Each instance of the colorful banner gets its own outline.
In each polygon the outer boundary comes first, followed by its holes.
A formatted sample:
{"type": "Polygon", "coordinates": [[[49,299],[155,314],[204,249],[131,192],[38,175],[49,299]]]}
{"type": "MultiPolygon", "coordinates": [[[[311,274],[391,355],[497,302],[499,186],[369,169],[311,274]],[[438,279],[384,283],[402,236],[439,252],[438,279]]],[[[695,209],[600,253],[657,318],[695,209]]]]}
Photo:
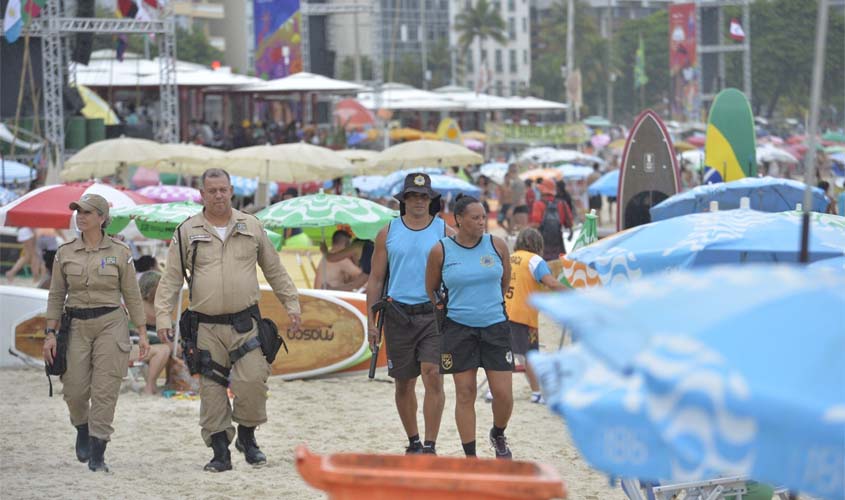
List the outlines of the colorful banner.
{"type": "Polygon", "coordinates": [[[669,48],[670,52],[669,57],[672,97],[670,105],[672,119],[680,121],[700,121],[700,95],[698,79],[700,69],[697,61],[696,26],[696,8],[694,3],[669,5],[669,48]]]}
{"type": "Polygon", "coordinates": [[[268,79],[277,79],[302,71],[302,60],[300,27],[301,17],[299,0],[253,0],[255,51],[255,68],[257,77],[268,79]]]}
{"type": "Polygon", "coordinates": [[[581,144],[590,139],[590,129],[582,123],[567,125],[567,124],[528,125],[510,124],[486,123],[485,130],[489,144],[510,143],[533,144],[581,144]]]}

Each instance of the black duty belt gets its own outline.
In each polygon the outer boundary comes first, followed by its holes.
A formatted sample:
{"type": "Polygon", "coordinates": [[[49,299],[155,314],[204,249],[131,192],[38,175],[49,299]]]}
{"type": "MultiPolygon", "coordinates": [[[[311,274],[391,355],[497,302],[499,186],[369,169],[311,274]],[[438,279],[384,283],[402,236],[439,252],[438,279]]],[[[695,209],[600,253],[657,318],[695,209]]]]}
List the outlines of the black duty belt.
{"type": "Polygon", "coordinates": [[[109,313],[119,308],[119,306],[104,306],[106,307],[88,308],[66,308],[66,312],[72,319],[93,319],[109,313]]]}
{"type": "Polygon", "coordinates": [[[418,304],[411,305],[398,302],[394,301],[393,303],[403,310],[406,314],[410,315],[429,314],[434,312],[434,305],[430,302],[426,302],[418,304]]]}
{"type": "Polygon", "coordinates": [[[235,324],[236,319],[243,316],[243,315],[256,316],[260,317],[259,309],[257,305],[253,305],[245,309],[236,313],[216,315],[208,315],[194,311],[199,323],[216,324],[222,324],[231,325],[235,324]]]}

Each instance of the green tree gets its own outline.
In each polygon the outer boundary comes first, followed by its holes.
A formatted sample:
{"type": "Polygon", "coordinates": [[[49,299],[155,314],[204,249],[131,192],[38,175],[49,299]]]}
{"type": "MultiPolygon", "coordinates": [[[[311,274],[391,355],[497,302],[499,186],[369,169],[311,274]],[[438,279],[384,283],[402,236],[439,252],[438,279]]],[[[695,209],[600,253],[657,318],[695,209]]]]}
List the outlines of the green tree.
{"type": "Polygon", "coordinates": [[[431,80],[428,87],[432,89],[441,87],[449,84],[451,80],[451,55],[449,50],[448,39],[442,38],[430,45],[427,53],[428,69],[431,73],[431,80]]]}
{"type": "MultiPolygon", "coordinates": [[[[808,110],[814,57],[818,3],[814,1],[798,2],[787,0],[758,0],[751,4],[750,21],[752,82],[752,107],[755,114],[771,117],[777,114],[786,114],[790,116],[802,116],[808,110]]],[[[845,44],[845,16],[839,9],[830,9],[826,48],[823,84],[823,121],[835,118],[841,126],[845,100],[845,53],[842,49],[845,44]],[[831,107],[839,110],[836,117],[831,111],[831,107]]],[[[742,88],[742,54],[732,54],[726,60],[726,85],[742,88]]],[[[728,16],[740,18],[740,10],[727,10],[728,16]]],[[[733,43],[728,38],[723,43],[733,43]]]]}
{"type": "Polygon", "coordinates": [[[458,45],[461,62],[459,69],[459,82],[464,80],[464,65],[463,61],[470,47],[475,40],[479,40],[483,49],[485,42],[490,39],[500,44],[507,44],[507,39],[505,22],[498,10],[493,8],[487,0],[478,0],[475,6],[471,5],[456,16],[454,29],[458,35],[458,45]]]}
{"type": "MultiPolygon", "coordinates": [[[[355,77],[354,59],[351,55],[343,58],[338,74],[338,78],[349,81],[353,81],[355,77]]],[[[361,71],[363,80],[373,80],[373,69],[372,60],[367,56],[361,55],[361,71]]]]}
{"type": "Polygon", "coordinates": [[[617,77],[614,87],[614,113],[618,116],[633,117],[641,111],[639,89],[635,89],[634,80],[634,69],[639,39],[642,35],[645,55],[645,72],[649,79],[643,91],[645,108],[661,109],[669,97],[670,85],[668,56],[669,52],[669,23],[667,10],[662,10],[643,18],[626,21],[614,31],[614,54],[616,58],[614,64],[617,77]]]}

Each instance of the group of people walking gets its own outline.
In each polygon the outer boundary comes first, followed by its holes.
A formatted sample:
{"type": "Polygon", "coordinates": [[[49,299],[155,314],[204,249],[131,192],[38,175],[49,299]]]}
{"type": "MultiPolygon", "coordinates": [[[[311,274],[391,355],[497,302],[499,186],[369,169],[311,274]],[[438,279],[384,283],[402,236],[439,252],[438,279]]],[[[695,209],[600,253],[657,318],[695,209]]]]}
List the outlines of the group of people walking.
{"type": "MultiPolygon", "coordinates": [[[[388,373],[395,381],[395,404],[408,439],[407,454],[434,454],[445,401],[443,374],[452,374],[456,389],[455,419],[465,455],[476,456],[475,417],[476,375],[479,368],[485,370],[493,396],[493,421],[488,438],[497,458],[512,458],[505,432],[513,408],[512,379],[515,355],[537,347],[536,314],[515,312],[506,306],[506,300],[522,300],[541,283],[558,287],[541,258],[542,238],[534,228],[519,234],[516,253],[511,257],[504,240],[484,233],[487,215],[480,201],[461,195],[454,206],[456,228],[451,228],[439,217],[440,199],[426,174],[410,174],[398,196],[400,216],[380,231],[375,242],[367,288],[369,342],[373,349],[384,332],[387,340],[388,373]],[[425,388],[423,440],[417,422],[416,382],[421,377],[425,388]]],[[[268,352],[266,320],[261,318],[257,305],[260,293],[254,266],[258,265],[287,312],[290,330],[299,330],[301,319],[297,290],[257,218],[231,208],[232,188],[228,172],[211,168],[202,175],[203,211],[178,226],[168,251],[166,266],[155,291],[155,331],[158,338],[173,342],[173,321],[183,283],[188,282],[189,307],[179,321],[186,364],[200,376],[200,424],[202,438],[214,453],[204,470],[218,472],[232,469],[229,447],[233,440],[249,465],[261,465],[267,461],[255,438],[255,429],[266,422],[267,380],[273,355],[268,352]]],[[[64,355],[63,392],[76,433],[76,457],[93,471],[107,471],[104,454],[113,430],[112,423],[122,379],[127,373],[130,352],[129,319],[138,327],[141,358],[150,350],[145,312],[130,250],[126,244],[105,234],[109,216],[108,202],[99,195],[89,194],[71,204],[81,235],[57,249],[49,294],[43,358],[51,366],[64,355]]]]}

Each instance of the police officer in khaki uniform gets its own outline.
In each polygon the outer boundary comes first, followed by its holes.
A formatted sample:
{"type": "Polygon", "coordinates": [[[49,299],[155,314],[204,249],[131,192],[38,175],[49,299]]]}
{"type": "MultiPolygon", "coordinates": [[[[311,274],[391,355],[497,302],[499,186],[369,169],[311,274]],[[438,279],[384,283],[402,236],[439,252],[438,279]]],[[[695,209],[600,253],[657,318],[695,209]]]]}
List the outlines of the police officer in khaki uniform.
{"type": "MultiPolygon", "coordinates": [[[[71,423],[77,428],[76,455],[81,462],[86,462],[92,471],[108,471],[104,458],[105,447],[113,431],[112,422],[122,380],[128,371],[130,344],[127,316],[120,304],[122,297],[134,325],[145,325],[145,317],[131,252],[126,244],[106,235],[103,230],[108,224],[109,205],[103,197],[95,194],[86,194],[78,201],[70,204],[70,209],[77,211],[77,224],[82,235],[61,246],[56,253],[48,301],[46,337],[43,347],[44,360],[51,364],[56,354],[56,329],[63,312],[71,317],[66,371],[62,376],[64,399],[68,405],[71,423]]],[[[141,329],[140,350],[143,357],[149,348],[146,332],[141,329]]]]}
{"type": "Polygon", "coordinates": [[[177,230],[169,249],[165,271],[158,288],[155,301],[157,330],[160,337],[172,337],[172,315],[178,304],[178,294],[183,282],[183,256],[185,268],[189,271],[195,258],[189,308],[198,318],[197,347],[202,361],[200,423],[203,441],[214,450],[214,456],[204,469],[211,472],[230,470],[232,466],[228,447],[235,435],[232,420],[238,423],[236,448],[244,453],[247,464],[258,465],[265,463],[266,458],[257,445],[254,435],[255,427],[267,421],[266,409],[267,379],[270,373],[270,367],[259,348],[239,353],[235,363],[230,362],[232,355],[257,336],[257,325],[249,318],[248,331],[238,332],[241,317],[257,306],[260,296],[255,265],[260,265],[267,280],[289,315],[292,329],[299,329],[300,307],[296,288],[280,261],[260,222],[256,218],[233,209],[231,205],[232,189],[228,173],[220,169],[209,169],[202,176],[203,211],[185,221],[177,230]],[[227,395],[227,384],[234,396],[231,408],[227,395]]]}

